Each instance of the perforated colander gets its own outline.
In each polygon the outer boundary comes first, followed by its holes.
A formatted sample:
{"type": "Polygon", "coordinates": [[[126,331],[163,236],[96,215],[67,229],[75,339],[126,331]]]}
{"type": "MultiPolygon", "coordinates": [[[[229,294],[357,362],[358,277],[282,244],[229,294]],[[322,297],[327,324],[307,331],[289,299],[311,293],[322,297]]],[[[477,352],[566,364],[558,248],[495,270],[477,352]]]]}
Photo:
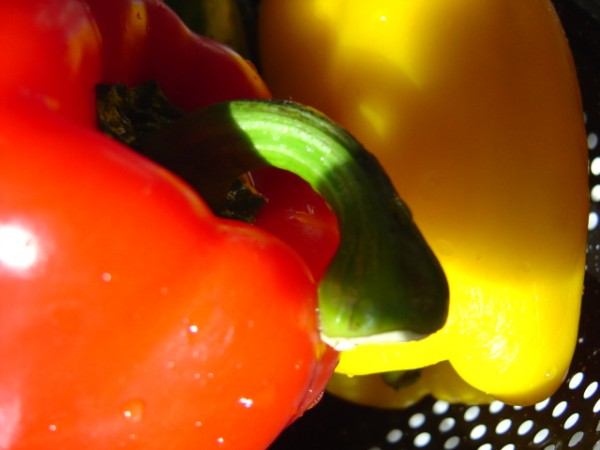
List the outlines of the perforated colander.
{"type": "Polygon", "coordinates": [[[600,450],[600,0],[554,0],[555,5],[568,35],[578,70],[586,114],[590,167],[590,193],[592,202],[590,210],[587,267],[579,339],[572,365],[567,377],[557,393],[546,400],[531,407],[517,408],[499,402],[478,406],[453,405],[427,397],[409,409],[398,411],[381,410],[354,405],[326,395],[320,404],[282,434],[270,450],[337,450],[404,450],[421,449],[444,450],[462,449],[497,450],[533,449],[554,450],[571,449],[584,450],[600,450]]]}

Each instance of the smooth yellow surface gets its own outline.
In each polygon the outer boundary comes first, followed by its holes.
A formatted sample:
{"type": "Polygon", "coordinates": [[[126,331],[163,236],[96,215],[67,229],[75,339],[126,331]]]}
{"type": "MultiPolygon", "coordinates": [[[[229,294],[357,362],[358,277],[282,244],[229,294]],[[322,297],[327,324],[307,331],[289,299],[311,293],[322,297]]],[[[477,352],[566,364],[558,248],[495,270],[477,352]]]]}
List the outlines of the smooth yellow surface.
{"type": "Polygon", "coordinates": [[[392,345],[374,344],[343,353],[338,371],[349,375],[427,366],[446,359],[470,385],[508,403],[525,405],[545,399],[559,386],[569,366],[576,341],[584,272],[588,212],[587,151],[582,109],[572,59],[558,19],[549,0],[262,0],[259,26],[262,72],[275,97],[290,98],[316,107],[344,126],[378,157],[414,213],[415,220],[444,267],[450,286],[450,315],[445,329],[421,341],[392,345]]]}

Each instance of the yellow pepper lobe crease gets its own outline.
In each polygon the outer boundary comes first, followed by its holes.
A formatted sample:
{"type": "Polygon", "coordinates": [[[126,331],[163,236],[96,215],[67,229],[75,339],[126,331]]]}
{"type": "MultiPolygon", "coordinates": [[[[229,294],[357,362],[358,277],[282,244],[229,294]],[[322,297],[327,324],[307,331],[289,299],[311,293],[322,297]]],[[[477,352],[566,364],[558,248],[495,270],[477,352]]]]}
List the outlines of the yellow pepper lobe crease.
{"type": "Polygon", "coordinates": [[[428,394],[433,394],[436,398],[453,404],[458,403],[474,404],[491,403],[494,399],[469,385],[459,376],[448,362],[444,361],[427,367],[419,371],[414,381],[399,389],[396,389],[386,383],[380,373],[367,375],[350,376],[339,373],[334,373],[327,387],[328,392],[352,402],[380,408],[396,409],[401,408],[407,408],[415,404],[428,394]]]}
{"type": "Polygon", "coordinates": [[[386,0],[374,1],[262,0],[259,43],[263,75],[276,97],[293,99],[319,109],[345,127],[379,159],[413,213],[414,219],[444,268],[450,288],[450,310],[446,327],[421,341],[393,344],[367,344],[342,353],[338,372],[353,375],[422,367],[447,360],[470,385],[508,403],[523,405],[541,401],[558,388],[570,364],[576,340],[584,272],[588,214],[587,147],[579,89],[570,51],[557,16],[549,0],[386,0]]]}

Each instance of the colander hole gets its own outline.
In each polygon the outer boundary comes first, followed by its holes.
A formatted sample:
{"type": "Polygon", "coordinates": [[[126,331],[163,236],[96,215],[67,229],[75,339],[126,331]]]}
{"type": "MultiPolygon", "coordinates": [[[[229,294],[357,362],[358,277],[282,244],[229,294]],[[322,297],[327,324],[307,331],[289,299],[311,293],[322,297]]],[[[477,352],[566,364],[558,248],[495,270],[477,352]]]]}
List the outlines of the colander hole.
{"type": "Polygon", "coordinates": [[[388,433],[386,437],[387,442],[391,444],[393,444],[397,443],[402,439],[403,435],[402,431],[398,429],[393,429],[388,432],[388,433]]]}
{"type": "Polygon", "coordinates": [[[588,230],[595,230],[598,224],[599,218],[598,220],[598,215],[596,212],[592,212],[589,214],[588,223],[588,230]]]}
{"type": "Polygon", "coordinates": [[[591,173],[595,176],[599,176],[600,174],[600,158],[598,157],[594,157],[596,158],[593,158],[590,164],[590,169],[591,173]]]}
{"type": "Polygon", "coordinates": [[[585,389],[583,396],[586,400],[590,398],[597,392],[598,388],[598,382],[594,381],[585,389]]]}
{"type": "Polygon", "coordinates": [[[596,202],[600,201],[600,185],[595,185],[591,190],[590,194],[591,198],[592,201],[596,202]]]}
{"type": "Polygon", "coordinates": [[[580,416],[579,415],[578,413],[575,413],[570,416],[567,419],[564,424],[564,429],[566,430],[570,429],[574,426],[575,426],[578,421],[580,416]]]}
{"type": "Polygon", "coordinates": [[[592,132],[588,134],[587,141],[588,149],[590,150],[594,150],[598,145],[598,136],[596,133],[592,132]]]}
{"type": "Polygon", "coordinates": [[[579,444],[582,440],[584,436],[584,433],[580,431],[574,434],[569,441],[568,446],[572,448],[579,444]]]}
{"type": "Polygon", "coordinates": [[[492,414],[496,414],[502,411],[505,405],[503,402],[499,401],[493,401],[489,406],[489,412],[492,414]]]}
{"type": "Polygon", "coordinates": [[[509,419],[503,419],[503,420],[499,422],[496,428],[496,433],[500,435],[503,434],[507,433],[510,429],[512,425],[512,421],[509,419]]]}
{"type": "Polygon", "coordinates": [[[560,401],[554,408],[552,412],[552,416],[555,418],[560,416],[566,411],[567,407],[567,402],[565,401],[560,401]]]}
{"type": "Polygon", "coordinates": [[[600,400],[599,400],[594,404],[593,411],[595,413],[596,413],[600,412],[600,400]]]}
{"type": "Polygon", "coordinates": [[[593,449],[594,450],[600,450],[600,441],[597,441],[594,446],[593,449]]]}
{"type": "Polygon", "coordinates": [[[535,407],[536,411],[540,411],[544,409],[548,406],[550,402],[550,398],[547,398],[547,399],[543,401],[536,404],[535,407]]]}
{"type": "Polygon", "coordinates": [[[479,417],[480,412],[480,408],[477,406],[471,406],[465,411],[464,416],[464,420],[468,422],[471,422],[475,420],[479,417]]]}
{"type": "MultiPolygon", "coordinates": [[[[574,374],[570,381],[568,385],[571,390],[577,389],[581,384],[583,382],[584,376],[582,372],[576,372],[578,373],[574,374]]],[[[599,188],[600,188],[600,186],[595,186],[599,188]]]]}
{"type": "Polygon", "coordinates": [[[477,450],[493,450],[493,446],[491,444],[487,443],[479,447],[477,450]]]}
{"type": "Polygon", "coordinates": [[[439,400],[434,403],[432,409],[433,413],[437,415],[442,415],[446,413],[448,411],[450,407],[449,403],[445,401],[439,400]]]}
{"type": "Polygon", "coordinates": [[[522,436],[530,432],[534,425],[532,420],[527,420],[521,424],[518,429],[517,433],[522,436]]]}
{"type": "Polygon", "coordinates": [[[413,443],[415,447],[420,448],[426,447],[431,441],[431,435],[426,432],[418,434],[415,438],[413,443]]]}
{"type": "Polygon", "coordinates": [[[409,418],[408,423],[411,428],[415,429],[420,427],[423,426],[426,420],[426,416],[424,414],[420,413],[416,413],[409,418]]]}
{"type": "Polygon", "coordinates": [[[445,441],[444,446],[444,450],[452,450],[457,449],[460,443],[460,438],[456,436],[451,437],[445,441]]]}
{"type": "Polygon", "coordinates": [[[475,440],[479,440],[483,438],[487,432],[487,428],[486,425],[480,424],[471,429],[470,438],[475,441],[475,440]]]}
{"type": "Polygon", "coordinates": [[[439,427],[440,432],[445,433],[449,432],[454,427],[456,423],[455,419],[448,417],[449,418],[445,418],[440,422],[439,427]]]}
{"type": "Polygon", "coordinates": [[[550,433],[548,429],[545,428],[537,432],[533,439],[534,444],[538,445],[542,443],[549,437],[550,433]]]}
{"type": "Polygon", "coordinates": [[[515,450],[516,448],[514,444],[507,444],[509,445],[505,445],[501,450],[515,450]]]}

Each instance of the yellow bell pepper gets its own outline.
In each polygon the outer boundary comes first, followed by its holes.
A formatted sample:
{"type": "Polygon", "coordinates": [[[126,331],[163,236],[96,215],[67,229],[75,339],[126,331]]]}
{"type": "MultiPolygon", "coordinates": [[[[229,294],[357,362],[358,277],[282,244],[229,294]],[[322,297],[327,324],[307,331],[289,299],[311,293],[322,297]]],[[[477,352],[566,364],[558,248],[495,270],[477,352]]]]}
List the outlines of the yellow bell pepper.
{"type": "Polygon", "coordinates": [[[527,405],[543,400],[558,388],[570,365],[576,341],[583,284],[588,213],[587,152],[580,93],[569,47],[550,0],[262,0],[259,19],[259,51],[263,74],[275,97],[290,98],[317,108],[344,126],[380,159],[445,270],[450,288],[450,311],[444,329],[422,340],[400,343],[360,345],[342,353],[338,373],[353,375],[420,368],[447,361],[470,386],[510,404],[527,405]]]}
{"type": "Polygon", "coordinates": [[[475,389],[464,381],[454,370],[449,361],[444,361],[420,370],[415,381],[397,389],[387,384],[381,374],[350,376],[338,373],[334,373],[327,387],[328,392],[352,402],[375,407],[392,409],[409,407],[417,403],[426,395],[431,394],[436,398],[450,403],[477,404],[492,403],[493,397],[475,389]]]}

